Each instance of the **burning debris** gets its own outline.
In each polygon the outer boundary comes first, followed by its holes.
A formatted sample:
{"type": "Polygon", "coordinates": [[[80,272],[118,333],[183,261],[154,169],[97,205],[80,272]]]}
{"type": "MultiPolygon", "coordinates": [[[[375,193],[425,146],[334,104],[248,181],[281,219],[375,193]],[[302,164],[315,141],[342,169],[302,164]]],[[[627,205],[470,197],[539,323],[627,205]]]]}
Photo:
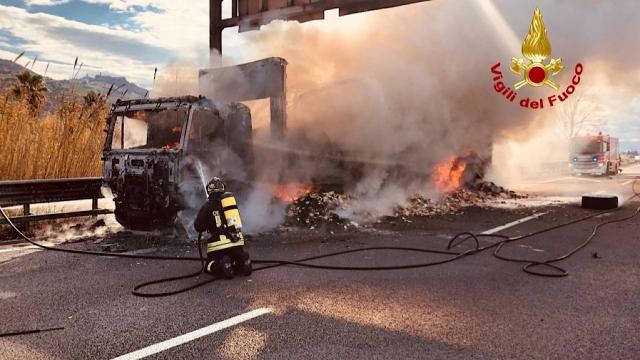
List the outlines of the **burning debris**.
{"type": "Polygon", "coordinates": [[[437,165],[432,174],[432,178],[435,185],[438,190],[444,193],[450,192],[460,187],[461,184],[464,180],[463,176],[466,168],[466,163],[455,157],[451,157],[447,162],[437,165]]]}
{"type": "Polygon", "coordinates": [[[425,217],[457,213],[467,207],[482,206],[492,201],[525,198],[526,196],[508,190],[494,183],[483,180],[484,172],[490,161],[472,152],[464,156],[454,156],[433,167],[429,180],[437,190],[432,197],[417,193],[385,214],[377,214],[361,210],[354,213],[353,210],[361,199],[349,192],[323,191],[317,187],[294,184],[281,185],[273,192],[275,197],[288,204],[285,225],[315,228],[322,226],[340,226],[346,229],[358,225],[352,220],[357,219],[358,222],[371,223],[376,221],[382,216],[409,221],[413,217],[425,217]]]}
{"type": "MultiPolygon", "coordinates": [[[[491,201],[526,198],[527,196],[506,189],[491,182],[479,181],[472,185],[460,186],[446,193],[439,199],[431,199],[417,194],[410,198],[405,205],[396,207],[389,217],[407,221],[414,217],[426,217],[458,213],[466,207],[482,206],[491,201]]],[[[345,229],[357,227],[358,223],[341,216],[350,205],[357,200],[351,195],[330,191],[325,192],[319,191],[309,193],[291,202],[287,208],[285,225],[308,227],[312,229],[322,226],[339,226],[345,229]]],[[[374,222],[377,218],[360,214],[365,222],[374,222]]]]}
{"type": "Polygon", "coordinates": [[[526,198],[527,196],[503,188],[491,182],[486,182],[482,181],[471,187],[462,187],[446,194],[440,201],[435,201],[418,195],[411,198],[407,206],[401,207],[397,207],[394,212],[394,217],[401,218],[405,220],[410,217],[424,217],[457,213],[467,207],[482,206],[491,201],[496,201],[502,199],[515,199],[526,198]]]}
{"type": "Polygon", "coordinates": [[[325,224],[343,225],[349,221],[339,216],[337,212],[353,199],[351,196],[338,193],[334,191],[326,192],[311,192],[291,202],[287,208],[285,225],[292,226],[303,226],[313,228],[325,224]]]}
{"type": "Polygon", "coordinates": [[[275,198],[285,203],[290,203],[310,193],[314,190],[314,185],[307,185],[299,183],[286,183],[274,187],[272,190],[275,198]]]}

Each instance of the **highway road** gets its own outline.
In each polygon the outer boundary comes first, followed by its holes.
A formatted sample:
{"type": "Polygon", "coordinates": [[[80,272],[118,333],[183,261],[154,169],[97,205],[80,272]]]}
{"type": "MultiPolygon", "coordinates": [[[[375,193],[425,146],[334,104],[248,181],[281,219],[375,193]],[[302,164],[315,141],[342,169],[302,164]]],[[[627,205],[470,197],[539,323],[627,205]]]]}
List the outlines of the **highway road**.
{"type": "MultiPolygon", "coordinates": [[[[197,270],[197,263],[90,257],[34,250],[13,244],[0,246],[0,332],[59,327],[63,329],[33,334],[0,338],[0,359],[136,359],[146,357],[154,359],[295,359],[443,359],[635,359],[640,351],[640,301],[640,250],[640,217],[608,226],[582,251],[560,264],[570,275],[562,278],[534,277],[521,271],[522,264],[501,261],[485,252],[435,267],[390,271],[349,271],[304,269],[287,266],[256,272],[249,278],[216,281],[192,291],[165,298],[141,298],[130,295],[134,284],[197,270]]],[[[297,230],[275,232],[251,239],[248,247],[254,258],[297,259],[317,254],[369,246],[401,246],[443,249],[451,236],[461,231],[490,232],[518,236],[594,213],[568,201],[540,207],[496,208],[469,208],[463,214],[417,219],[409,224],[388,222],[361,230],[333,233],[297,230]],[[542,213],[543,215],[507,227],[503,225],[542,213]]],[[[540,261],[563,254],[581,243],[599,222],[631,215],[640,204],[635,198],[618,211],[508,245],[503,254],[540,261]]],[[[100,250],[107,244],[125,243],[130,252],[194,256],[193,246],[183,240],[180,234],[115,232],[104,239],[91,238],[58,247],[100,250]]],[[[519,185],[519,189],[546,196],[574,198],[584,192],[609,191],[628,196],[638,166],[615,178],[558,178],[519,185]]],[[[439,255],[378,251],[319,260],[314,263],[355,266],[377,266],[415,263],[447,258],[439,255]]],[[[497,239],[483,239],[483,245],[497,239]]],[[[151,290],[167,290],[166,285],[151,290]]]]}
{"type": "MultiPolygon", "coordinates": [[[[633,164],[624,167],[622,173],[615,176],[561,176],[542,179],[538,179],[510,186],[510,189],[523,192],[544,196],[551,196],[573,198],[579,197],[583,194],[588,193],[609,193],[617,195],[621,198],[627,198],[633,194],[631,186],[634,181],[640,174],[640,164],[633,164]]],[[[640,183],[636,187],[640,192],[640,183]]]]}

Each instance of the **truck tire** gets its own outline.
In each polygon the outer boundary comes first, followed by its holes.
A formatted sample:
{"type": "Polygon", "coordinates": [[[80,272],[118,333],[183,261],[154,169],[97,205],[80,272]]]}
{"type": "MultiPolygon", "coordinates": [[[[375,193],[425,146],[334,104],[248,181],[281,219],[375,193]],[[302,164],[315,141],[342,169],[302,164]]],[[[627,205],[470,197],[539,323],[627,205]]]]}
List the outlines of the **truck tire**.
{"type": "Polygon", "coordinates": [[[114,213],[117,222],[121,224],[124,228],[132,230],[143,231],[149,231],[151,228],[151,222],[147,219],[136,217],[126,215],[116,209],[114,213]]]}
{"type": "Polygon", "coordinates": [[[165,214],[166,216],[154,218],[151,216],[147,217],[137,216],[133,216],[126,213],[126,211],[120,211],[117,206],[114,213],[117,222],[127,229],[139,231],[148,231],[161,228],[170,227],[173,225],[176,215],[170,216],[169,214],[165,214]]]}
{"type": "Polygon", "coordinates": [[[582,207],[587,209],[600,210],[607,210],[614,209],[618,207],[618,197],[613,195],[602,195],[597,194],[593,195],[582,195],[582,207]]]}

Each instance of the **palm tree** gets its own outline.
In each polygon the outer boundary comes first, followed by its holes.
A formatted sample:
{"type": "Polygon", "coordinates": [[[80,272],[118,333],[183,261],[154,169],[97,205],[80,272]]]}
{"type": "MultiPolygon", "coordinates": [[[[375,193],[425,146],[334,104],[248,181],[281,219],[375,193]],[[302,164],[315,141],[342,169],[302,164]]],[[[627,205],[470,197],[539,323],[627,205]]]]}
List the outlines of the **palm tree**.
{"type": "Polygon", "coordinates": [[[13,86],[12,93],[19,98],[23,98],[27,100],[33,112],[35,112],[41,107],[44,102],[44,93],[48,91],[48,90],[44,83],[44,78],[40,75],[38,75],[26,70],[16,76],[18,83],[13,86]]]}

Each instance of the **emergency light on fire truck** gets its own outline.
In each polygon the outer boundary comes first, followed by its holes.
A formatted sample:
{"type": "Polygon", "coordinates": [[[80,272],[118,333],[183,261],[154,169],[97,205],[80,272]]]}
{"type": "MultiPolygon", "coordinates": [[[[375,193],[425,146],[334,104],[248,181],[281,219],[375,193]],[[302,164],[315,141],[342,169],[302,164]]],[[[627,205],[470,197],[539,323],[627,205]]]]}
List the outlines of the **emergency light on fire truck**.
{"type": "Polygon", "coordinates": [[[571,175],[580,175],[584,174],[595,175],[615,175],[622,171],[620,167],[619,142],[617,138],[600,133],[596,135],[576,136],[570,139],[570,159],[569,164],[571,175]]]}

